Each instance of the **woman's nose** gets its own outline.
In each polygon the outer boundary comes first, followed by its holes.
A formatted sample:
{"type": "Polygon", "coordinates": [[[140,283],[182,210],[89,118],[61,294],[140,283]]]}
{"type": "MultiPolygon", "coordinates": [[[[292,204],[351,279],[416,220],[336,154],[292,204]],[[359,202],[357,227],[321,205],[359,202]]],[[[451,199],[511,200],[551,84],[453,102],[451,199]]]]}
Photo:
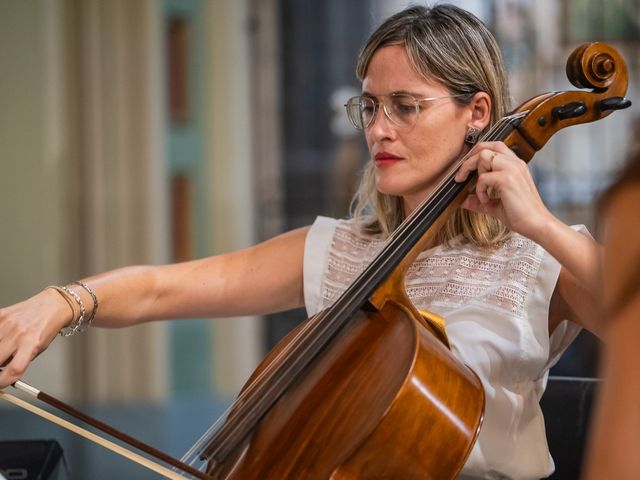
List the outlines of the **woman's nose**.
{"type": "Polygon", "coordinates": [[[395,131],[394,125],[391,121],[383,103],[377,110],[371,124],[368,128],[368,135],[374,140],[379,140],[383,138],[390,138],[394,135],[395,131]]]}

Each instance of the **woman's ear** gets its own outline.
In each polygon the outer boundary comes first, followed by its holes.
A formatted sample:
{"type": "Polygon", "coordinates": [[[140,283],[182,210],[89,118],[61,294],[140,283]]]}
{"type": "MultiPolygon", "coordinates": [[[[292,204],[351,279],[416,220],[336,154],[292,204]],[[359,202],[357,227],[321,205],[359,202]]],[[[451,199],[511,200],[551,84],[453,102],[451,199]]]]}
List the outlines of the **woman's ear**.
{"type": "Polygon", "coordinates": [[[489,125],[491,118],[491,108],[492,104],[490,96],[484,92],[477,92],[473,97],[471,101],[468,105],[471,111],[471,117],[469,126],[477,128],[482,131],[489,125]]]}

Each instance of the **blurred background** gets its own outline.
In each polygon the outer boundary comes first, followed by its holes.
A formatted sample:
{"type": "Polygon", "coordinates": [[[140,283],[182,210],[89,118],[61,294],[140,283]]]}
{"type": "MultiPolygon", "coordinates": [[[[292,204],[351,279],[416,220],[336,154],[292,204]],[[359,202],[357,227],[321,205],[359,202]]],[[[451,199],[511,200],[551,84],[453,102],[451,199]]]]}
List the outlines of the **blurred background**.
{"type": "MultiPolygon", "coordinates": [[[[367,157],[364,141],[347,122],[342,104],[361,89],[354,73],[357,51],[373,28],[384,18],[408,5],[404,0],[0,0],[0,305],[12,304],[48,286],[125,265],[181,261],[241,248],[310,222],[318,215],[346,217],[351,193],[367,157]]],[[[179,458],[222,411],[263,356],[288,330],[307,316],[301,310],[262,318],[202,319],[151,324],[121,331],[93,330],[73,338],[58,339],[30,368],[24,381],[81,407],[179,458]]],[[[640,0],[463,0],[450,2],[472,11],[490,27],[500,43],[509,69],[514,107],[540,92],[573,89],[565,77],[565,61],[576,46],[587,41],[610,41],[624,56],[629,66],[629,98],[640,103],[640,0]]],[[[598,122],[561,131],[536,157],[530,166],[547,206],[568,223],[583,223],[595,234],[594,202],[640,139],[640,117],[635,106],[598,122]]],[[[55,437],[63,446],[72,478],[156,478],[138,467],[33,416],[4,404],[0,406],[0,440],[55,437]]],[[[599,343],[584,333],[553,371],[558,375],[595,376],[599,343]]]]}

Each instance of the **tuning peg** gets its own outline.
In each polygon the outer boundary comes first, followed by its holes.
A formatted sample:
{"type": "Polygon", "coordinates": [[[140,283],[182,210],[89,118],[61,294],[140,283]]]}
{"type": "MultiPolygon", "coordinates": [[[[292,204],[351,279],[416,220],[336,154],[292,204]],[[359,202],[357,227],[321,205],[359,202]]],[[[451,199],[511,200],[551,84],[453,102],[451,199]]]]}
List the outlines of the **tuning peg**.
{"type": "Polygon", "coordinates": [[[628,99],[624,97],[614,96],[615,97],[610,97],[597,102],[596,103],[596,108],[603,112],[617,110],[625,109],[631,106],[632,102],[628,99]]]}
{"type": "Polygon", "coordinates": [[[552,113],[555,118],[559,120],[563,120],[578,117],[582,115],[586,112],[587,108],[583,102],[572,102],[565,105],[558,107],[553,108],[552,113]]]}

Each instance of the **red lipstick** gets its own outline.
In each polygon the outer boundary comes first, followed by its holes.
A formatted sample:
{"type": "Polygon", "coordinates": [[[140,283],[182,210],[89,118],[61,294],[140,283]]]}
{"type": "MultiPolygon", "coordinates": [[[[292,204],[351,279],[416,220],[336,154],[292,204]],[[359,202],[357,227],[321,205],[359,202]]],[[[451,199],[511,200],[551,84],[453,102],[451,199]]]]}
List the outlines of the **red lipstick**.
{"type": "Polygon", "coordinates": [[[402,158],[394,154],[388,152],[379,152],[375,154],[374,158],[377,166],[381,166],[390,165],[402,159],[402,158]]]}

